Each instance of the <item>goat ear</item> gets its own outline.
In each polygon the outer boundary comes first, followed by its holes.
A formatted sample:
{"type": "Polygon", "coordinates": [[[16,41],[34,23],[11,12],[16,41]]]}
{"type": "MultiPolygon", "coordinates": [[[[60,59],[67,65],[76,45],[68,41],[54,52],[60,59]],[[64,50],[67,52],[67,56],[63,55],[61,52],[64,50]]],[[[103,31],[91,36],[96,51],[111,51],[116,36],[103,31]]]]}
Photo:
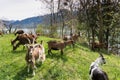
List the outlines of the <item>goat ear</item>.
{"type": "Polygon", "coordinates": [[[28,48],[27,49],[30,47],[29,44],[25,44],[24,46],[28,48]]]}

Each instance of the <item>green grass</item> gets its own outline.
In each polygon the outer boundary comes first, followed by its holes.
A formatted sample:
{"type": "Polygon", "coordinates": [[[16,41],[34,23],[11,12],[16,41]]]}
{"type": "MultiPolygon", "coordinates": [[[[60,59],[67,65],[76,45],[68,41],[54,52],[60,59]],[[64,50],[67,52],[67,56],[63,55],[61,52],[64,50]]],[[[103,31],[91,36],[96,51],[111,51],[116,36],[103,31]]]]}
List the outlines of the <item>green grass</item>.
{"type": "MultiPolygon", "coordinates": [[[[25,59],[26,50],[27,49],[23,50],[23,46],[20,46],[16,51],[12,51],[12,47],[10,43],[11,39],[13,39],[16,37],[12,34],[8,35],[4,35],[2,38],[0,35],[0,80],[89,80],[89,67],[91,63],[92,62],[99,56],[98,53],[99,52],[94,52],[92,51],[88,48],[81,44],[77,43],[77,44],[74,49],[68,46],[64,49],[64,54],[65,55],[61,56],[59,51],[52,51],[53,53],[53,55],[51,56],[47,54],[47,43],[45,43],[53,38],[44,37],[40,37],[38,38],[38,42],[40,42],[40,40],[44,40],[44,44],[46,52],[46,58],[45,62],[41,65],[42,64],[37,65],[36,75],[33,77],[30,75],[33,73],[29,73],[28,75],[27,71],[25,59]]],[[[102,69],[108,73],[109,79],[110,80],[120,80],[120,58],[119,56],[111,55],[107,55],[107,53],[103,53],[106,58],[107,63],[105,65],[101,66],[102,69]]]]}

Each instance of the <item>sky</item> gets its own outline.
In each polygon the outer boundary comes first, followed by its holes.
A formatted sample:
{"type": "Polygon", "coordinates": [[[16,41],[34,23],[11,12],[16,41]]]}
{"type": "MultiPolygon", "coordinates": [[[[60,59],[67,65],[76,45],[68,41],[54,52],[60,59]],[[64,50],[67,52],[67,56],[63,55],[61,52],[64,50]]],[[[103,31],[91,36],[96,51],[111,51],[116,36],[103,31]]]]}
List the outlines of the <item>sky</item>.
{"type": "Polygon", "coordinates": [[[50,13],[49,12],[48,8],[46,8],[46,5],[39,1],[35,0],[0,0],[0,19],[16,20],[21,20],[29,17],[38,16],[46,14],[50,13]]]}

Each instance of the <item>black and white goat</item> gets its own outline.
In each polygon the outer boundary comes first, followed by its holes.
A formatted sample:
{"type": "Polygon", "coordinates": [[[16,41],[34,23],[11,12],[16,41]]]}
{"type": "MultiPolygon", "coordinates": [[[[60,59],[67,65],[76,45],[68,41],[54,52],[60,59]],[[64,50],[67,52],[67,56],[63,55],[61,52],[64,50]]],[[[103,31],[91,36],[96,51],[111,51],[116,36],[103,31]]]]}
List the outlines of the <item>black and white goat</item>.
{"type": "Polygon", "coordinates": [[[105,59],[101,53],[100,52],[100,57],[95,60],[95,61],[91,63],[90,68],[89,74],[91,79],[92,80],[109,80],[107,75],[106,72],[105,72],[98,66],[106,63],[105,59]]]}

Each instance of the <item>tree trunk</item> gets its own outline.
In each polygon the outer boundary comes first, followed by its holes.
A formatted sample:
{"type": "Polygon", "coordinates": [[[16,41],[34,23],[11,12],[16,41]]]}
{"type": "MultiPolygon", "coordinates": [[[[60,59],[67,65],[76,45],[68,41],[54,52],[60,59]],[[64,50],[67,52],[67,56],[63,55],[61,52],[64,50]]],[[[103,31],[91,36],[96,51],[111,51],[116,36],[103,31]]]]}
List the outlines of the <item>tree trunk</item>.
{"type": "Polygon", "coordinates": [[[98,11],[98,15],[99,21],[98,19],[99,25],[98,24],[99,27],[99,42],[102,43],[103,43],[103,22],[101,9],[101,4],[100,0],[97,0],[97,2],[98,6],[97,4],[98,11]]]}
{"type": "MultiPolygon", "coordinates": [[[[94,27],[90,28],[92,29],[92,42],[93,43],[96,43],[95,42],[95,31],[94,27]]],[[[93,44],[92,45],[92,50],[94,50],[94,48],[93,44]]]]}
{"type": "Polygon", "coordinates": [[[109,28],[107,28],[106,35],[106,42],[105,40],[106,44],[106,47],[108,47],[108,43],[109,33],[109,28]]]}

